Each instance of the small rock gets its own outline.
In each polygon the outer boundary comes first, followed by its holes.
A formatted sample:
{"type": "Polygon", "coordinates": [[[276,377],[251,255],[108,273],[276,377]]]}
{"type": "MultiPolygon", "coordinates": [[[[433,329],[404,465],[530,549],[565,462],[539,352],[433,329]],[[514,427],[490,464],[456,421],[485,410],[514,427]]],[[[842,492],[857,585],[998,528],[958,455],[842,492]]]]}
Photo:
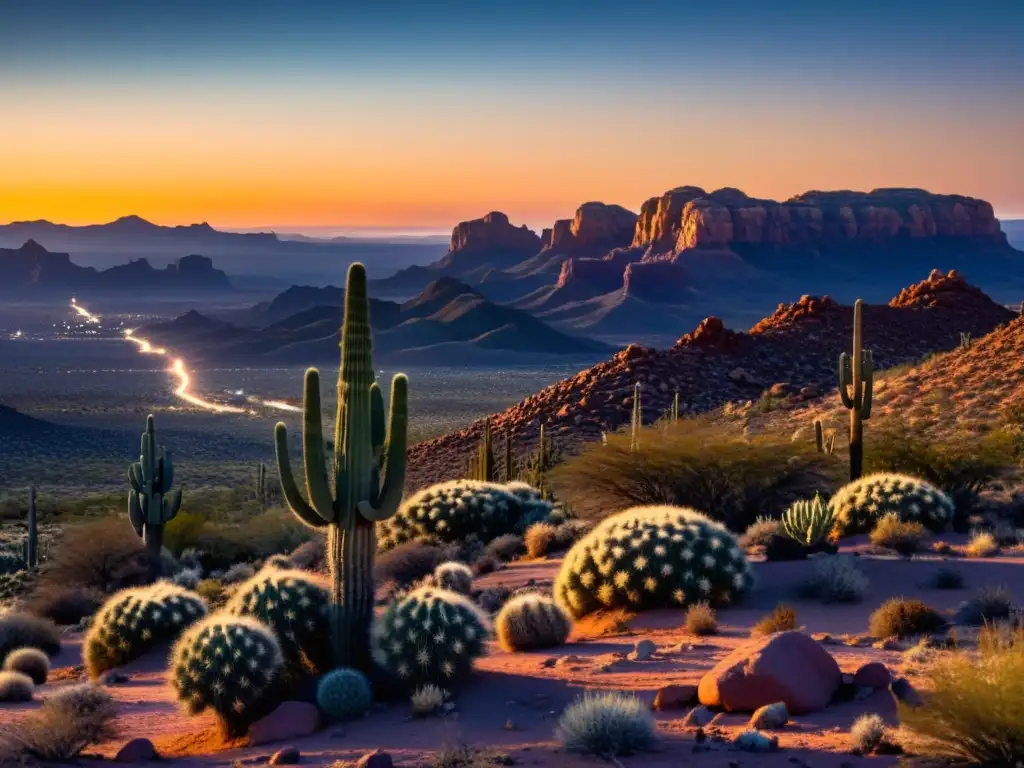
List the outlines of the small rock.
{"type": "Polygon", "coordinates": [[[754,752],[768,752],[778,750],[778,738],[774,736],[769,737],[755,730],[748,730],[739,734],[733,742],[736,747],[745,751],[754,752]]]}
{"type": "Polygon", "coordinates": [[[891,674],[885,665],[879,662],[870,662],[860,667],[853,677],[853,681],[856,685],[868,687],[874,689],[884,689],[888,687],[892,680],[891,674]]]}
{"type": "Polygon", "coordinates": [[[270,765],[290,765],[298,763],[301,756],[299,750],[293,746],[289,746],[275,752],[268,761],[270,765]]]}
{"type": "Polygon", "coordinates": [[[889,686],[890,692],[897,703],[901,702],[913,708],[922,707],[923,701],[920,695],[906,678],[900,678],[893,681],[889,686]]]}
{"type": "Polygon", "coordinates": [[[651,640],[641,640],[635,644],[633,652],[629,655],[628,659],[635,661],[645,661],[650,659],[658,647],[651,640]]]}
{"type": "Polygon", "coordinates": [[[559,662],[559,657],[549,657],[542,662],[542,667],[547,668],[553,668],[559,662]]]}
{"type": "Polygon", "coordinates": [[[703,706],[696,706],[683,718],[683,725],[687,727],[693,727],[702,728],[709,725],[716,715],[711,710],[703,706]]]}
{"type": "Polygon", "coordinates": [[[389,753],[379,750],[363,755],[356,763],[354,768],[393,768],[393,761],[389,753]]]}
{"type": "Polygon", "coordinates": [[[653,705],[653,710],[660,711],[674,709],[679,709],[690,706],[696,702],[697,696],[697,685],[668,685],[658,690],[653,705]]]}
{"type": "Polygon", "coordinates": [[[321,720],[319,711],[316,706],[306,702],[294,701],[284,701],[274,711],[250,725],[250,743],[255,746],[275,741],[288,740],[308,735],[319,729],[321,720]]]}
{"type": "Polygon", "coordinates": [[[760,707],[753,714],[749,723],[750,728],[759,730],[764,729],[778,729],[784,727],[789,720],[789,712],[784,702],[776,702],[776,703],[760,707]]]}
{"type": "Polygon", "coordinates": [[[131,740],[121,747],[114,758],[115,762],[128,763],[133,763],[148,762],[154,760],[156,756],[155,748],[151,741],[145,738],[137,738],[131,740]]]}

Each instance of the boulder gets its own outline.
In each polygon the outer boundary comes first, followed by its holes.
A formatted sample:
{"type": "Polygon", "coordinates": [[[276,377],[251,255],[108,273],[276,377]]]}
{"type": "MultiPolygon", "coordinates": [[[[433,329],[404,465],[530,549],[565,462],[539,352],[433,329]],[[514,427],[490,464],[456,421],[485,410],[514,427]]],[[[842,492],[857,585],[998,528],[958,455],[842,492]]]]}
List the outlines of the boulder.
{"type": "Polygon", "coordinates": [[[250,743],[255,746],[277,741],[288,740],[309,735],[319,729],[321,722],[319,710],[312,704],[300,701],[284,701],[274,711],[251,724],[249,732],[250,743]]]}
{"type": "Polygon", "coordinates": [[[870,662],[860,667],[853,676],[853,684],[861,687],[865,687],[878,690],[887,688],[892,680],[891,674],[885,665],[879,662],[870,662]]]}
{"type": "Polygon", "coordinates": [[[298,749],[292,746],[289,746],[275,752],[271,757],[269,761],[269,765],[291,765],[296,764],[300,761],[301,755],[298,749]]]}
{"type": "Polygon", "coordinates": [[[685,708],[695,703],[697,699],[697,685],[668,685],[658,690],[652,708],[657,711],[685,708]]]}
{"type": "Polygon", "coordinates": [[[636,643],[633,652],[629,654],[629,659],[635,661],[645,661],[650,659],[658,647],[651,640],[641,640],[636,643]]]}
{"type": "Polygon", "coordinates": [[[749,723],[749,727],[756,730],[771,729],[778,729],[784,727],[789,720],[789,712],[784,702],[777,702],[776,703],[760,707],[753,714],[749,723]]]}
{"type": "Polygon", "coordinates": [[[355,768],[393,768],[393,761],[390,754],[379,749],[364,755],[355,763],[355,768]]]}
{"type": "Polygon", "coordinates": [[[715,714],[711,710],[704,706],[696,706],[683,718],[683,726],[688,727],[695,727],[700,728],[706,726],[715,718],[715,714]]]}
{"type": "Polygon", "coordinates": [[[156,752],[154,746],[150,740],[145,738],[135,738],[123,745],[118,751],[114,759],[115,762],[124,763],[137,763],[153,761],[156,757],[156,752]]]}
{"type": "Polygon", "coordinates": [[[733,711],[752,712],[766,705],[783,702],[790,713],[799,714],[817,711],[827,706],[841,683],[841,672],[836,662],[828,652],[808,635],[798,631],[787,631],[756,639],[738,648],[723,659],[702,678],[697,689],[702,705],[733,711]]]}

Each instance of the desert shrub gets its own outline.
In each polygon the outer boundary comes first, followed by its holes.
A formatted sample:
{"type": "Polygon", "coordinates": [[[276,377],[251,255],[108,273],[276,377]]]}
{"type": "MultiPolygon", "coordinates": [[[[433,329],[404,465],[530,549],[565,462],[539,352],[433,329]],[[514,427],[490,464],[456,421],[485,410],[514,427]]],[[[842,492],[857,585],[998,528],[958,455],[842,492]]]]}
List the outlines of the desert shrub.
{"type": "Polygon", "coordinates": [[[65,626],[78,624],[83,618],[93,615],[102,603],[103,597],[101,592],[93,588],[70,585],[63,587],[50,586],[45,588],[38,588],[33,591],[26,602],[25,609],[32,614],[48,619],[59,625],[65,626]]]}
{"type": "Polygon", "coordinates": [[[881,743],[886,731],[886,725],[883,719],[877,714],[872,713],[862,715],[851,725],[850,733],[851,747],[855,754],[867,755],[873,752],[881,743]]]}
{"type": "Polygon", "coordinates": [[[195,590],[202,579],[202,573],[201,569],[184,568],[175,573],[171,579],[171,582],[180,587],[190,590],[195,590]]]}
{"type": "Polygon", "coordinates": [[[31,677],[23,672],[12,670],[0,671],[0,703],[14,703],[31,701],[34,694],[35,686],[31,677]]]}
{"type": "MultiPolygon", "coordinates": [[[[521,533],[531,524],[539,521],[537,503],[524,498],[522,491],[499,484],[470,480],[458,480],[435,485],[422,490],[405,500],[396,514],[378,526],[380,530],[379,549],[388,550],[404,542],[419,539],[443,543],[461,541],[472,535],[485,544],[498,536],[509,533],[521,533]]],[[[546,511],[550,515],[551,507],[547,503],[546,511]]]]}
{"type": "Polygon", "coordinates": [[[226,570],[235,563],[262,560],[277,553],[293,550],[305,542],[321,536],[315,530],[304,525],[289,511],[281,509],[272,509],[243,519],[238,523],[212,525],[208,522],[195,545],[200,551],[200,557],[205,571],[226,570]]]}
{"type": "Polygon", "coordinates": [[[85,683],[58,690],[44,701],[39,709],[14,724],[5,725],[0,733],[0,764],[19,764],[32,759],[47,763],[65,763],[74,761],[86,747],[117,739],[119,735],[117,724],[117,706],[110,694],[94,684],[85,683]]]}
{"type": "Polygon", "coordinates": [[[641,751],[652,750],[658,743],[656,724],[649,708],[636,697],[615,693],[586,693],[566,709],[559,722],[558,735],[566,751],[591,754],[606,758],[631,755],[641,751]]]}
{"type": "Polygon", "coordinates": [[[526,552],[526,548],[523,536],[515,534],[507,534],[497,537],[490,541],[486,547],[486,553],[496,558],[501,561],[506,562],[513,560],[526,552]]]}
{"type": "Polygon", "coordinates": [[[975,595],[960,608],[956,615],[956,620],[960,623],[972,626],[979,626],[991,622],[1004,621],[1011,618],[1013,611],[1012,594],[1004,587],[997,587],[987,586],[978,590],[975,595]]]}
{"type": "Polygon", "coordinates": [[[1014,766],[1024,762],[1024,632],[1020,628],[999,637],[982,635],[978,654],[964,653],[947,654],[923,670],[924,685],[932,692],[922,706],[913,708],[899,704],[900,725],[912,735],[914,752],[923,756],[950,759],[958,763],[986,766],[1014,766]]]}
{"type": "Polygon", "coordinates": [[[799,500],[790,505],[786,510],[780,522],[782,532],[790,538],[806,547],[814,547],[820,544],[828,535],[832,527],[834,515],[832,507],[817,493],[813,500],[799,500]]]}
{"type": "Polygon", "coordinates": [[[447,562],[440,565],[434,570],[432,581],[434,585],[442,589],[449,590],[468,596],[472,592],[473,580],[473,571],[463,564],[456,562],[447,562]]]}
{"type": "Polygon", "coordinates": [[[280,647],[272,631],[249,617],[215,615],[189,628],[178,640],[171,653],[169,682],[177,698],[189,714],[194,715],[209,709],[215,713],[223,731],[229,736],[239,736],[245,733],[249,725],[275,703],[274,687],[283,670],[283,659],[280,647]]]}
{"type": "Polygon", "coordinates": [[[753,586],[753,574],[746,557],[733,536],[720,524],[691,509],[675,507],[640,507],[626,510],[604,520],[574,546],[565,557],[554,587],[555,597],[576,619],[601,608],[626,608],[638,610],[687,605],[701,600],[717,604],[735,601],[753,586]]]}
{"type": "Polygon", "coordinates": [[[140,657],[158,645],[174,641],[188,626],[206,615],[207,607],[198,595],[163,580],[147,587],[129,588],[113,595],[101,608],[92,622],[83,642],[83,655],[85,664],[92,678],[97,678],[104,672],[118,667],[140,657]]]}
{"type": "Polygon", "coordinates": [[[330,644],[323,641],[330,633],[327,614],[329,599],[328,590],[306,571],[284,570],[269,567],[263,569],[251,579],[238,587],[222,610],[228,615],[253,618],[267,627],[276,635],[288,672],[297,672],[305,668],[320,670],[329,669],[331,664],[330,644]]]}
{"type": "Polygon", "coordinates": [[[978,531],[971,535],[969,541],[964,550],[964,554],[969,557],[978,558],[984,558],[993,556],[998,553],[1000,548],[997,539],[991,532],[985,531],[978,531]]]}
{"type": "Polygon", "coordinates": [[[742,546],[746,548],[761,546],[767,546],[773,537],[783,536],[782,525],[779,520],[765,517],[758,517],[746,530],[740,541],[742,546]]]}
{"type": "Polygon", "coordinates": [[[921,550],[928,535],[927,531],[921,523],[914,521],[902,521],[896,513],[889,513],[881,518],[870,535],[870,540],[872,544],[892,550],[904,556],[909,556],[921,550]]]}
{"type": "Polygon", "coordinates": [[[235,584],[250,579],[255,576],[256,572],[255,568],[249,563],[236,563],[226,569],[220,580],[222,584],[235,584]]]}
{"type": "Polygon", "coordinates": [[[530,526],[526,531],[523,538],[526,547],[527,557],[536,558],[544,557],[555,540],[557,527],[547,522],[538,522],[530,526]]]}
{"type": "Polygon", "coordinates": [[[485,575],[498,570],[501,564],[497,559],[489,555],[484,555],[475,561],[472,569],[475,575],[485,575]]]}
{"type": "Polygon", "coordinates": [[[870,532],[881,518],[889,514],[896,514],[900,520],[920,523],[934,532],[941,532],[951,520],[953,515],[953,503],[944,493],[927,482],[911,476],[885,473],[879,473],[865,476],[842,487],[832,498],[830,502],[835,514],[835,532],[841,536],[870,532]]]}
{"type": "Polygon", "coordinates": [[[483,589],[476,597],[477,604],[487,613],[492,614],[498,612],[503,605],[509,600],[512,594],[511,590],[507,587],[503,586],[496,586],[483,589]]]}
{"type": "Polygon", "coordinates": [[[552,480],[561,497],[569,501],[582,518],[602,519],[611,510],[630,506],[669,505],[702,509],[710,519],[724,523],[730,530],[743,530],[761,515],[769,515],[830,485],[833,468],[825,455],[818,454],[813,444],[792,442],[781,435],[762,433],[747,439],[738,434],[734,425],[715,422],[712,417],[702,416],[683,419],[667,426],[643,430],[638,449],[632,451],[629,434],[610,434],[606,444],[589,444],[553,470],[552,480]]]}
{"type": "Polygon", "coordinates": [[[27,613],[11,613],[0,617],[0,665],[4,662],[8,654],[13,650],[26,647],[40,649],[52,657],[60,651],[61,646],[60,633],[57,627],[52,621],[27,613]]]}
{"type": "Polygon", "coordinates": [[[397,600],[373,623],[371,644],[374,662],[400,684],[413,689],[429,683],[450,685],[460,682],[471,673],[474,659],[482,655],[490,632],[489,622],[480,609],[464,596],[453,592],[427,587],[413,591],[397,600]]]}
{"type": "Polygon", "coordinates": [[[324,537],[317,537],[300,544],[289,556],[295,568],[307,570],[317,570],[324,565],[326,553],[326,543],[324,537]]]}
{"type": "Polygon", "coordinates": [[[215,604],[220,602],[224,596],[224,591],[222,582],[217,579],[208,578],[202,580],[196,587],[196,593],[209,604],[215,604]]]}
{"type": "Polygon", "coordinates": [[[74,525],[68,528],[42,568],[37,585],[40,591],[66,588],[70,585],[98,590],[107,593],[123,588],[148,583],[151,579],[151,569],[138,537],[123,518],[105,518],[74,525]]]}
{"type": "Polygon", "coordinates": [[[1014,469],[1012,442],[1005,433],[994,431],[984,434],[962,429],[949,439],[937,440],[904,424],[892,422],[872,426],[871,450],[865,453],[866,471],[900,473],[923,479],[944,492],[951,500],[955,508],[951,521],[955,530],[965,531],[967,518],[977,504],[979,495],[996,484],[1000,479],[1014,469]]]}
{"type": "Polygon", "coordinates": [[[688,633],[695,635],[702,636],[716,634],[718,627],[716,612],[707,602],[700,602],[689,605],[685,617],[685,626],[688,633]]]}
{"type": "Polygon", "coordinates": [[[425,717],[440,712],[448,697],[445,691],[437,685],[427,684],[418,688],[411,694],[410,701],[413,713],[416,717],[425,717]]]}
{"type": "Polygon", "coordinates": [[[946,627],[946,621],[939,613],[919,600],[909,600],[902,598],[893,598],[882,604],[869,618],[869,631],[874,638],[883,639],[895,637],[902,638],[934,633],[946,627]]]}
{"type": "Polygon", "coordinates": [[[44,652],[36,648],[21,648],[10,651],[3,663],[3,671],[20,673],[28,676],[32,681],[34,685],[44,685],[49,675],[50,667],[49,658],[44,652]]]}
{"type": "Polygon", "coordinates": [[[378,582],[393,581],[404,588],[430,575],[444,559],[444,554],[439,547],[422,541],[410,541],[398,545],[384,553],[379,554],[375,563],[375,574],[378,582]]]}
{"type": "Polygon", "coordinates": [[[573,519],[568,519],[556,526],[554,538],[549,547],[549,552],[562,552],[568,549],[591,529],[592,525],[588,521],[573,519]]]}
{"type": "Polygon", "coordinates": [[[779,602],[770,614],[763,617],[752,627],[751,635],[756,637],[769,635],[797,629],[797,612],[793,607],[779,602]]]}
{"type": "Polygon", "coordinates": [[[164,526],[163,544],[175,557],[181,554],[187,549],[195,549],[202,536],[205,527],[208,519],[203,515],[185,511],[179,511],[177,515],[164,526]]]}
{"type": "Polygon", "coordinates": [[[958,569],[947,566],[942,566],[935,571],[931,578],[930,585],[933,589],[949,590],[963,588],[964,580],[962,573],[958,569]]]}
{"type": "Polygon", "coordinates": [[[316,696],[317,704],[321,711],[332,720],[349,720],[366,714],[372,705],[372,695],[369,683],[364,675],[356,669],[340,668],[327,673],[318,682],[316,696]]]}
{"type": "Polygon", "coordinates": [[[853,557],[845,555],[824,557],[813,560],[809,576],[800,586],[800,592],[805,597],[819,599],[827,603],[847,603],[858,602],[864,598],[869,586],[869,580],[853,557]]]}
{"type": "Polygon", "coordinates": [[[551,599],[535,593],[525,593],[512,598],[503,605],[495,621],[496,634],[501,647],[508,652],[515,652],[556,647],[565,643],[572,629],[572,621],[566,612],[551,599]]]}

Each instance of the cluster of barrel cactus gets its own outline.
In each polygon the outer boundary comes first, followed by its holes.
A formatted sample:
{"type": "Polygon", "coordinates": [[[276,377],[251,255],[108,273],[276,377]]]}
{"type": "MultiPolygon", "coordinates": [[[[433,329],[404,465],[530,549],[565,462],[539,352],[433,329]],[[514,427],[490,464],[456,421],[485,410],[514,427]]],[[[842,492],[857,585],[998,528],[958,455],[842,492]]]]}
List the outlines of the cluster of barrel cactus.
{"type": "Polygon", "coordinates": [[[896,514],[903,522],[917,522],[936,532],[941,532],[953,518],[954,505],[951,499],[939,489],[920,479],[906,475],[890,473],[877,473],[865,476],[842,487],[832,498],[830,503],[835,516],[834,529],[839,536],[870,532],[881,518],[889,514],[896,514]]]}
{"type": "Polygon", "coordinates": [[[496,635],[501,646],[506,651],[513,652],[557,647],[565,643],[572,629],[572,621],[566,611],[549,598],[536,593],[524,593],[509,600],[499,612],[495,622],[496,635]]]}
{"type": "Polygon", "coordinates": [[[172,650],[169,677],[176,696],[189,713],[194,715],[210,709],[215,713],[225,734],[234,737],[244,734],[250,724],[275,702],[275,689],[283,668],[283,656],[275,636],[267,627],[248,617],[215,615],[193,626],[179,639],[172,650]]]}
{"type": "Polygon", "coordinates": [[[395,516],[382,524],[380,548],[386,550],[410,540],[421,539],[445,543],[463,541],[473,535],[484,543],[504,534],[522,532],[530,524],[551,513],[551,504],[540,499],[540,493],[528,494],[519,483],[513,486],[470,480],[458,480],[438,484],[419,491],[404,502],[395,516]]]}
{"type": "Polygon", "coordinates": [[[435,684],[448,688],[467,677],[472,670],[474,659],[483,654],[491,629],[487,619],[479,608],[467,598],[454,592],[425,586],[399,598],[376,621],[371,632],[373,658],[380,669],[411,691],[427,684],[435,684]]]}
{"type": "Polygon", "coordinates": [[[786,510],[781,520],[781,530],[792,539],[807,547],[814,547],[827,537],[832,527],[834,516],[832,508],[821,496],[816,494],[814,500],[802,500],[795,502],[786,510]]]}
{"type": "Polygon", "coordinates": [[[190,625],[207,615],[207,606],[201,597],[172,583],[161,581],[149,586],[126,589],[114,594],[98,611],[83,641],[84,660],[91,677],[96,678],[104,672],[134,660],[159,644],[173,641],[190,625]]]}
{"type": "Polygon", "coordinates": [[[317,582],[308,572],[266,567],[237,589],[224,608],[225,613],[235,616],[249,616],[271,629],[277,638],[287,666],[297,672],[305,668],[320,672],[331,667],[331,647],[324,639],[329,636],[328,615],[329,596],[326,587],[317,582]]]}
{"type": "Polygon", "coordinates": [[[564,559],[554,590],[556,599],[573,616],[578,618],[600,609],[621,607],[636,610],[680,606],[702,601],[723,605],[736,600],[753,587],[753,572],[734,536],[725,527],[690,508],[667,506],[633,507],[607,518],[574,545],[564,559]]]}

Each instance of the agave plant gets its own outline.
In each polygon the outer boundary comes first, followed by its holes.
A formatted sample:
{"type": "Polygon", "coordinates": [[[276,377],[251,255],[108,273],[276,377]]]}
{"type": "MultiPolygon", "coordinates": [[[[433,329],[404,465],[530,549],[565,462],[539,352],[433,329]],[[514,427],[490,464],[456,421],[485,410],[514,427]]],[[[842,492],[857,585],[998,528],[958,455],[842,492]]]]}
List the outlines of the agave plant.
{"type": "Polygon", "coordinates": [[[787,509],[781,520],[783,532],[791,538],[807,547],[813,547],[823,540],[831,530],[834,514],[830,505],[823,500],[820,494],[816,494],[814,500],[801,500],[794,503],[787,509]]]}

